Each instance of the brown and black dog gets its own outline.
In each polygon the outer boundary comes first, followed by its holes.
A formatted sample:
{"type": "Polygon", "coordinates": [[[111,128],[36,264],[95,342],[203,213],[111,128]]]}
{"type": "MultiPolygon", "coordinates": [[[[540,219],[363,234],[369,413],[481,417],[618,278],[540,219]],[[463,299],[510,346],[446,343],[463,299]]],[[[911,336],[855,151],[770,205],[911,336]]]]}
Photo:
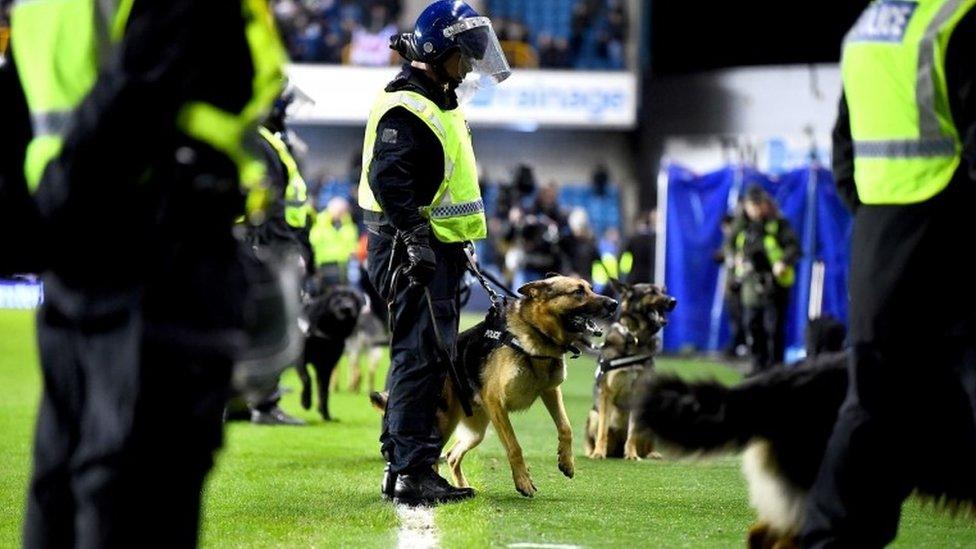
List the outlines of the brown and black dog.
{"type": "Polygon", "coordinates": [[[657,334],[667,323],[667,314],[675,308],[676,300],[657,285],[644,283],[630,285],[613,280],[613,286],[621,300],[619,320],[611,325],[599,357],[597,374],[594,389],[594,405],[588,414],[586,425],[585,454],[594,459],[613,457],[637,460],[647,457],[659,459],[660,455],[654,452],[651,438],[641,434],[636,427],[631,411],[635,383],[643,371],[653,368],[655,355],[658,350],[657,334]]]}
{"type": "MultiPolygon", "coordinates": [[[[524,496],[531,497],[537,490],[531,478],[509,417],[510,412],[528,409],[540,396],[556,426],[558,441],[558,468],[570,479],[574,474],[574,460],[572,448],[572,430],[566,412],[560,387],[567,375],[563,354],[584,342],[595,330],[594,320],[611,318],[618,304],[613,299],[595,294],[589,284],[581,279],[551,274],[547,278],[529,283],[517,289],[522,299],[511,301],[505,306],[502,319],[489,318],[459,335],[457,367],[464,370],[472,391],[473,416],[465,416],[453,386],[447,381],[443,390],[444,405],[438,414],[439,429],[444,441],[456,434],[454,444],[444,453],[455,484],[460,487],[470,486],[461,468],[463,457],[482,441],[489,423],[493,425],[506,451],[516,489],[524,496]]],[[[385,405],[385,396],[373,393],[373,403],[381,406],[385,405]]]]}

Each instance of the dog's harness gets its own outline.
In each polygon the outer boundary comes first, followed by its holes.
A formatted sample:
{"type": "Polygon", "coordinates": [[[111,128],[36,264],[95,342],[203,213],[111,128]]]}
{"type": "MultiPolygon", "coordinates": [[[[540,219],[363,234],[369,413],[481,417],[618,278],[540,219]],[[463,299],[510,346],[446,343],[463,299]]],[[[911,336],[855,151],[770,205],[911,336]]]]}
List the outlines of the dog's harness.
{"type": "MultiPolygon", "coordinates": [[[[507,346],[515,350],[533,360],[558,360],[558,357],[546,355],[535,355],[530,353],[518,339],[514,334],[504,329],[489,329],[485,331],[484,336],[496,342],[495,348],[502,346],[507,346]]],[[[563,352],[572,352],[571,359],[579,358],[581,352],[575,345],[566,345],[563,352]]]]}
{"type": "MultiPolygon", "coordinates": [[[[643,368],[649,360],[653,359],[654,353],[644,353],[642,354],[608,359],[602,356],[598,360],[595,376],[598,381],[612,371],[639,365],[643,368]]],[[[622,322],[617,322],[614,326],[632,338],[635,344],[639,343],[637,338],[622,322]]]]}

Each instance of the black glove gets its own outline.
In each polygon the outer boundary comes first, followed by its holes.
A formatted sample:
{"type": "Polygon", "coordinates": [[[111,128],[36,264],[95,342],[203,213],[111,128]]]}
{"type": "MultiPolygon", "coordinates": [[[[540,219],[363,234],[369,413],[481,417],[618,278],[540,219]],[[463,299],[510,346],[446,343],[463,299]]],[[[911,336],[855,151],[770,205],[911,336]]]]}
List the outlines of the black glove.
{"type": "Polygon", "coordinates": [[[424,223],[407,232],[402,233],[403,241],[406,247],[407,259],[407,265],[403,273],[410,282],[411,286],[426,287],[433,279],[436,269],[436,258],[433,250],[430,245],[430,228],[424,223]]]}

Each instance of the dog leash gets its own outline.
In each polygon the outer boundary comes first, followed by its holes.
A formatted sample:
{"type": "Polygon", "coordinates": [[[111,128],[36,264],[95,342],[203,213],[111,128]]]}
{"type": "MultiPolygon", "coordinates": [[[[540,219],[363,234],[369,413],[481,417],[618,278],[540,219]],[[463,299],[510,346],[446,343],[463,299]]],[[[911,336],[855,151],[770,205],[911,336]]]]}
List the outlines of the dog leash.
{"type": "Polygon", "coordinates": [[[463,249],[467,262],[467,268],[478,281],[485,290],[493,307],[500,304],[504,305],[506,298],[501,295],[490,286],[489,281],[494,284],[504,292],[506,296],[514,299],[518,299],[518,295],[498,280],[492,275],[483,271],[475,258],[473,242],[465,242],[463,249]]]}
{"type": "Polygon", "coordinates": [[[433,305],[433,301],[429,288],[424,288],[425,296],[428,306],[432,330],[434,334],[436,346],[436,350],[444,364],[447,364],[447,369],[453,385],[455,386],[462,409],[467,417],[471,417],[473,413],[469,391],[469,386],[461,380],[460,374],[454,361],[447,349],[437,324],[436,317],[433,305]]]}

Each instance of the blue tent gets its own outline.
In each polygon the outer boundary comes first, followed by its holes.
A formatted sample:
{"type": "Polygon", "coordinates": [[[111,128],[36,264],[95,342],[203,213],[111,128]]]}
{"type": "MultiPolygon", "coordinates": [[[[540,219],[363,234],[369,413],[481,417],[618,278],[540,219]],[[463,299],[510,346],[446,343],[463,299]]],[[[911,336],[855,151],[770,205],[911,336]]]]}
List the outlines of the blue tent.
{"type": "Polygon", "coordinates": [[[664,332],[664,350],[669,351],[685,350],[714,351],[723,348],[729,337],[728,322],[722,298],[725,272],[714,256],[722,242],[720,223],[724,214],[732,209],[745,188],[752,184],[760,184],[775,197],[784,216],[790,221],[802,244],[802,257],[797,266],[797,282],[792,289],[786,327],[788,357],[797,355],[803,347],[803,334],[807,319],[812,315],[831,315],[846,323],[847,315],[847,279],[850,243],[851,218],[837,195],[831,172],[814,164],[775,177],[746,166],[729,166],[717,171],[700,175],[678,165],[667,166],[664,180],[666,199],[664,221],[664,283],[679,304],[664,332]]]}

